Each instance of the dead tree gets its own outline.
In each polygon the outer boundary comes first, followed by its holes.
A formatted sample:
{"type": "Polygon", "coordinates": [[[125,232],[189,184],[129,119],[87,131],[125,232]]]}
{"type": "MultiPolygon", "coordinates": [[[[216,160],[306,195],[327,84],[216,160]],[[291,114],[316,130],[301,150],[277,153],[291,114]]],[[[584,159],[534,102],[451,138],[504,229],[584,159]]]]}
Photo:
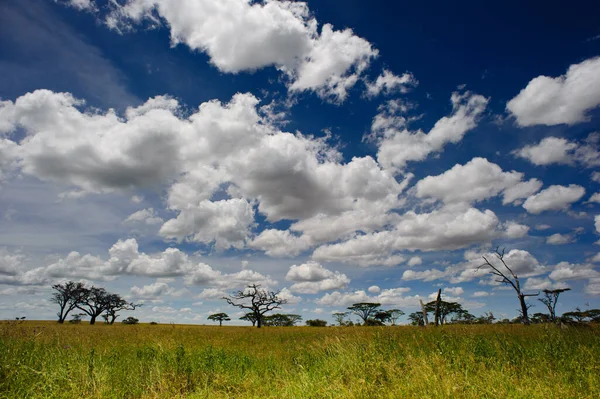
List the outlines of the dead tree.
{"type": "Polygon", "coordinates": [[[261,328],[263,324],[264,316],[267,312],[280,308],[282,305],[288,303],[285,299],[278,297],[280,291],[275,292],[259,289],[260,285],[253,284],[248,286],[245,290],[234,292],[233,296],[223,297],[230,305],[243,309],[248,309],[256,320],[257,328],[261,328]]]}
{"type": "Polygon", "coordinates": [[[500,250],[496,247],[495,254],[496,258],[502,263],[502,266],[498,267],[493,264],[484,256],[483,257],[485,263],[479,266],[478,269],[485,267],[489,267],[492,274],[500,278],[495,281],[511,286],[516,291],[519,301],[521,309],[521,319],[523,324],[529,325],[530,321],[528,315],[528,305],[525,298],[529,296],[535,296],[539,295],[539,291],[537,294],[525,294],[522,292],[518,276],[514,272],[506,263],[504,259],[505,255],[505,249],[500,250]]]}
{"type": "Polygon", "coordinates": [[[440,313],[441,293],[441,289],[438,289],[437,298],[435,303],[435,307],[434,316],[435,326],[438,326],[440,321],[440,313]]]}
{"type": "Polygon", "coordinates": [[[547,289],[543,290],[544,298],[537,299],[544,304],[548,308],[550,316],[550,321],[555,323],[556,319],[556,315],[555,310],[558,299],[561,293],[565,292],[570,290],[570,288],[565,288],[561,289],[549,290],[547,289]]]}
{"type": "Polygon", "coordinates": [[[428,325],[428,322],[427,311],[425,307],[425,305],[421,299],[419,299],[423,316],[423,325],[426,326],[428,325]]]}

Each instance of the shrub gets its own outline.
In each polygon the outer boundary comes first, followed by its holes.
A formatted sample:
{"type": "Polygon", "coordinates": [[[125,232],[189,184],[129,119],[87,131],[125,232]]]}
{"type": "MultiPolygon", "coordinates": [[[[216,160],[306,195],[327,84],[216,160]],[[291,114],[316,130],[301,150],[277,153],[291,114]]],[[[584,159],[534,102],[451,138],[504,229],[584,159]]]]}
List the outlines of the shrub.
{"type": "Polygon", "coordinates": [[[325,327],[327,324],[328,323],[324,320],[316,319],[314,320],[307,320],[306,323],[307,326],[316,327],[325,327]]]}
{"type": "Polygon", "coordinates": [[[140,321],[138,319],[130,316],[122,321],[123,324],[136,324],[140,321]]]}

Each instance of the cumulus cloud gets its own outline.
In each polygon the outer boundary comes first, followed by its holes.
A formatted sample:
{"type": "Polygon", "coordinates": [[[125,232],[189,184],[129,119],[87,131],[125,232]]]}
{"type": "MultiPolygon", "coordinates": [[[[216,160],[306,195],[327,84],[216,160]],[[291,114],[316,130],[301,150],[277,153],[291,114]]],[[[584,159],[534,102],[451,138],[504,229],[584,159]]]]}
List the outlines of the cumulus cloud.
{"type": "Polygon", "coordinates": [[[507,109],[516,119],[517,123],[521,126],[566,124],[571,125],[587,121],[588,117],[587,112],[600,104],[600,57],[595,57],[570,66],[565,75],[554,78],[546,76],[539,76],[530,81],[526,87],[515,97],[507,103],[507,109]]]}
{"type": "Polygon", "coordinates": [[[417,214],[413,211],[406,212],[390,229],[357,236],[340,243],[321,246],[315,249],[312,257],[316,260],[339,261],[356,263],[360,265],[386,264],[382,262],[397,251],[411,250],[432,251],[463,248],[474,244],[487,242],[502,234],[498,229],[499,221],[496,215],[490,210],[481,211],[477,209],[463,206],[449,206],[426,213],[417,214]]]}
{"type": "Polygon", "coordinates": [[[387,289],[382,290],[378,295],[369,295],[364,290],[360,290],[352,292],[343,292],[337,291],[326,294],[315,301],[318,305],[329,306],[348,306],[355,303],[366,302],[370,302],[379,303],[385,306],[410,307],[414,307],[418,306],[419,295],[405,296],[406,293],[410,292],[410,288],[402,287],[387,289]]]}
{"type": "Polygon", "coordinates": [[[527,145],[520,149],[513,151],[514,155],[528,160],[535,165],[542,166],[553,164],[575,165],[579,164],[586,167],[595,167],[600,166],[600,153],[598,150],[598,133],[592,133],[584,143],[569,141],[563,138],[551,137],[546,137],[536,144],[531,145],[527,145]]]}
{"type": "Polygon", "coordinates": [[[137,298],[155,298],[163,296],[168,294],[172,292],[172,288],[167,284],[163,282],[155,282],[155,283],[141,287],[135,285],[130,289],[130,293],[137,298]]]}
{"type": "Polygon", "coordinates": [[[575,237],[573,235],[556,233],[546,238],[546,243],[552,245],[562,245],[571,243],[575,241],[575,237]]]}
{"type": "Polygon", "coordinates": [[[425,160],[429,154],[441,151],[446,144],[460,142],[466,133],[476,127],[481,114],[485,111],[488,101],[485,97],[467,92],[462,94],[456,92],[452,94],[451,101],[453,108],[452,115],[439,119],[427,134],[421,130],[414,132],[407,130],[404,125],[405,119],[394,119],[401,122],[401,126],[383,122],[382,118],[375,118],[372,127],[371,139],[376,141],[378,148],[377,160],[386,168],[396,170],[403,170],[408,162],[425,160]]]}
{"type": "Polygon", "coordinates": [[[410,267],[416,266],[422,264],[422,260],[421,257],[417,256],[413,256],[407,263],[407,265],[410,267]]]}
{"type": "Polygon", "coordinates": [[[522,180],[523,174],[514,171],[510,172],[503,172],[499,166],[490,162],[486,159],[476,157],[464,165],[458,164],[440,175],[425,177],[416,184],[416,195],[420,198],[429,197],[437,199],[446,203],[467,202],[478,202],[497,195],[504,190],[513,187],[522,180]]]}
{"type": "Polygon", "coordinates": [[[531,196],[539,191],[543,185],[543,183],[537,179],[534,178],[527,181],[520,182],[512,186],[506,188],[503,192],[503,205],[510,204],[520,205],[523,201],[522,200],[527,198],[531,196]]]}
{"type": "Polygon", "coordinates": [[[293,292],[308,294],[314,294],[318,292],[344,288],[350,283],[350,279],[344,274],[338,272],[334,272],[324,268],[323,266],[316,262],[308,262],[304,264],[291,266],[286,276],[286,280],[296,282],[289,289],[293,292]]]}
{"type": "Polygon", "coordinates": [[[503,224],[505,228],[505,236],[510,239],[519,238],[526,236],[530,229],[530,227],[526,225],[520,224],[513,221],[508,221],[503,224]]]}
{"type": "Polygon", "coordinates": [[[585,195],[585,189],[578,185],[572,184],[568,186],[553,185],[532,196],[528,197],[522,206],[530,213],[535,214],[550,210],[567,210],[571,204],[580,200],[585,195]]]}
{"type": "Polygon", "coordinates": [[[173,45],[183,43],[193,50],[205,52],[213,65],[223,72],[234,73],[259,69],[264,67],[273,66],[282,71],[290,80],[289,89],[293,91],[313,90],[322,97],[343,102],[349,89],[353,87],[378,53],[369,42],[355,35],[351,29],[336,30],[329,24],[322,25],[319,33],[318,21],[312,16],[306,3],[285,1],[251,2],[247,0],[127,0],[120,5],[113,5],[113,10],[106,18],[107,25],[122,32],[146,22],[156,25],[164,24],[169,28],[173,45]]]}
{"type": "Polygon", "coordinates": [[[124,221],[124,223],[143,223],[149,225],[153,225],[162,223],[163,219],[156,214],[153,208],[149,208],[137,211],[127,217],[124,221]]]}
{"type": "Polygon", "coordinates": [[[419,83],[411,73],[405,73],[401,76],[397,76],[387,69],[384,69],[381,75],[379,75],[375,81],[366,83],[366,95],[369,97],[373,97],[383,93],[387,95],[397,92],[404,93],[408,92],[410,88],[415,86],[419,83]]]}
{"type": "Polygon", "coordinates": [[[585,279],[600,278],[600,273],[592,267],[594,266],[590,264],[574,264],[567,262],[559,262],[553,269],[549,276],[550,279],[557,281],[582,280],[585,279]]]}
{"type": "Polygon", "coordinates": [[[373,285],[368,288],[368,292],[372,294],[377,294],[381,292],[381,290],[379,286],[373,285]]]}
{"type": "MultiPolygon", "coordinates": [[[[75,188],[82,193],[120,192],[147,187],[167,187],[167,207],[178,215],[163,224],[159,234],[168,239],[214,244],[217,249],[240,248],[251,239],[256,210],[272,221],[290,219],[305,223],[294,226],[296,231],[311,230],[315,238],[303,238],[296,243],[294,252],[306,249],[313,241],[334,240],[358,230],[366,231],[383,226],[388,220],[387,212],[400,204],[398,197],[409,181],[399,182],[370,157],[353,158],[349,163],[342,163],[340,153],[324,139],[282,132],[257,108],[258,100],[250,94],[237,94],[226,104],[216,101],[205,102],[195,112],[184,118],[174,98],[156,97],[135,108],[129,108],[121,118],[112,111],[85,110],[83,102],[66,93],[39,90],[0,104],[0,129],[9,136],[19,128],[25,132],[27,138],[17,143],[11,141],[21,173],[75,188]],[[341,214],[340,223],[327,223],[341,214]]],[[[286,249],[272,247],[278,243],[289,244],[293,237],[274,234],[255,238],[255,247],[277,255],[286,249]]]]}

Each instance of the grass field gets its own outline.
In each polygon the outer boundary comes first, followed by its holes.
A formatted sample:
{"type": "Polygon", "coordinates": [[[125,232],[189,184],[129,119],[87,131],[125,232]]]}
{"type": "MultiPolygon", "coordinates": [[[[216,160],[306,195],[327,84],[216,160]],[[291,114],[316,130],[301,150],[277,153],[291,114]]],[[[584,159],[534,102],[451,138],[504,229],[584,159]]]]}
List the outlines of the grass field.
{"type": "Polygon", "coordinates": [[[9,398],[269,398],[600,398],[600,328],[575,328],[561,329],[554,326],[487,325],[447,326],[436,328],[400,327],[346,327],[324,328],[298,327],[266,328],[171,325],[59,325],[53,322],[26,322],[18,325],[5,322],[0,325],[0,397],[9,398]]]}

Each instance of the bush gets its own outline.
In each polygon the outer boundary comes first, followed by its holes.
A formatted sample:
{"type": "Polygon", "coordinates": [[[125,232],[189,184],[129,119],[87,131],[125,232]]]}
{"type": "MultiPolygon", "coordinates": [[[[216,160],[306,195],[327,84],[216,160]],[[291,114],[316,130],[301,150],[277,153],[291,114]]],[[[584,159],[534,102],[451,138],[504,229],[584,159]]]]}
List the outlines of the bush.
{"type": "Polygon", "coordinates": [[[150,325],[157,325],[158,323],[154,321],[152,321],[151,320],[150,325]]]}
{"type": "Polygon", "coordinates": [[[123,324],[136,324],[140,321],[138,319],[130,316],[122,321],[123,324]]]}
{"type": "Polygon", "coordinates": [[[324,320],[316,319],[314,320],[307,320],[306,323],[307,326],[316,327],[325,327],[327,324],[328,323],[324,320]]]}

